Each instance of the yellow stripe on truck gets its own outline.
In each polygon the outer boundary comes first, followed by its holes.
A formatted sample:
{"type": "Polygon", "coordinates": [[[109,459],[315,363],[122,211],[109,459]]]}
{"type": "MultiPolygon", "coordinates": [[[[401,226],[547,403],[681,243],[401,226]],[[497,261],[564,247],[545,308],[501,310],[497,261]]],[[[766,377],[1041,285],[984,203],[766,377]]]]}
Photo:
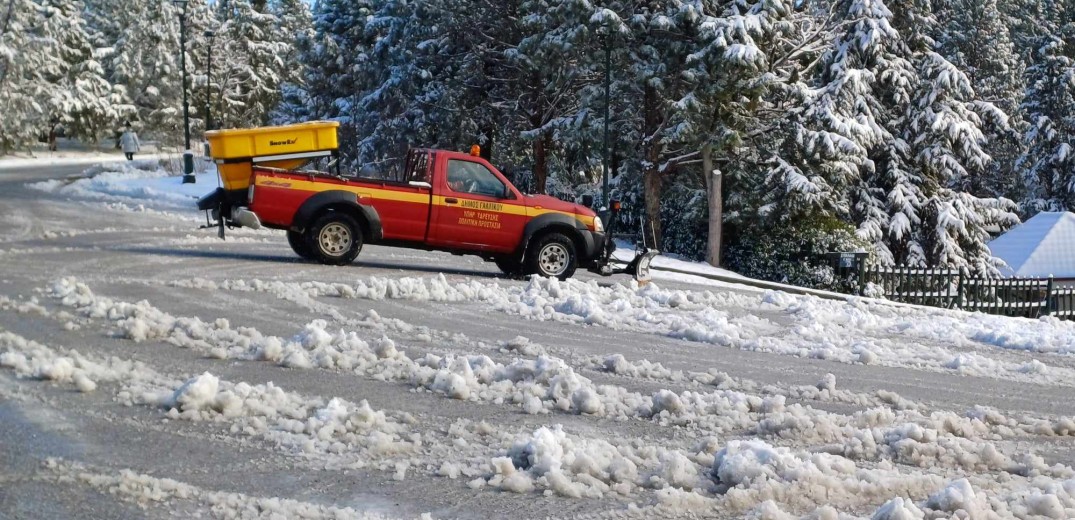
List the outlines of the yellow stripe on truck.
{"type": "MultiPolygon", "coordinates": [[[[256,186],[272,187],[314,192],[333,190],[352,192],[359,196],[399,202],[428,203],[430,198],[426,193],[408,192],[389,189],[381,189],[320,182],[258,175],[256,179],[256,186]]],[[[594,228],[594,217],[550,209],[529,207],[522,205],[472,200],[459,197],[448,197],[434,194],[432,204],[438,206],[456,206],[507,214],[534,217],[549,213],[558,213],[574,218],[590,229],[594,228]],[[445,198],[456,198],[458,203],[449,204],[445,202],[445,198]]]]}

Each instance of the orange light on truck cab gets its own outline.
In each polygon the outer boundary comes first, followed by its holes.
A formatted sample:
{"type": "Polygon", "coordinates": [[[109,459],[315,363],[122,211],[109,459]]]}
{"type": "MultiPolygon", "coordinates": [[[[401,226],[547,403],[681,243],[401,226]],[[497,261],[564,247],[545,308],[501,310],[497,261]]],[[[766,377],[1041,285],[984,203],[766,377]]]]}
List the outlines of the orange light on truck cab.
{"type": "Polygon", "coordinates": [[[480,146],[475,144],[471,146],[469,154],[472,156],[476,157],[480,156],[481,150],[480,146]]]}
{"type": "Polygon", "coordinates": [[[611,204],[611,209],[614,211],[620,211],[622,206],[621,201],[617,200],[612,200],[610,206],[611,204]]]}

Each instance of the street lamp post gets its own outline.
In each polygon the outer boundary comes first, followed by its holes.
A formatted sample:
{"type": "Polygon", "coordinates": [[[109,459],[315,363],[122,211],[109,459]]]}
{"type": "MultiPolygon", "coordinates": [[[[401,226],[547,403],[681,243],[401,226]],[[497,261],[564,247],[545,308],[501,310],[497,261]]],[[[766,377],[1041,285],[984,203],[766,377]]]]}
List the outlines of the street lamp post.
{"type": "Polygon", "coordinates": [[[193,154],[191,150],[190,137],[189,104],[187,85],[187,70],[185,65],[186,37],[186,21],[188,0],[171,0],[172,4],[180,9],[181,64],[185,138],[185,150],[183,155],[184,173],[182,181],[184,184],[191,183],[195,183],[195,178],[193,174],[193,154]]]}
{"type": "Polygon", "coordinates": [[[609,182],[610,170],[610,110],[611,98],[610,94],[611,76],[612,30],[607,30],[605,37],[605,79],[604,134],[603,175],[603,200],[606,205],[610,205],[610,191],[609,182]]]}
{"type": "Polygon", "coordinates": [[[213,40],[216,34],[212,31],[208,30],[204,32],[204,36],[208,39],[207,56],[206,94],[205,115],[205,126],[206,130],[212,130],[213,126],[211,116],[212,90],[211,91],[212,77],[212,58],[213,40]]]}

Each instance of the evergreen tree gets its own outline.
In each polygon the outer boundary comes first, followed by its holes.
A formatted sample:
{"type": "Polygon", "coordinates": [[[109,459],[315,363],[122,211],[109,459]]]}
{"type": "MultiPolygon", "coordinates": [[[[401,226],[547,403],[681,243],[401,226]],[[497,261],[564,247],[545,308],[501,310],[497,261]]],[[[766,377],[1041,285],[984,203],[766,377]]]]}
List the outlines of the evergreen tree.
{"type": "Polygon", "coordinates": [[[288,67],[294,67],[296,63],[288,63],[286,59],[291,53],[294,35],[279,35],[280,20],[264,0],[220,0],[216,6],[216,16],[221,24],[219,37],[222,43],[218,117],[224,127],[244,127],[261,125],[267,122],[269,113],[280,102],[280,87],[290,74],[288,67]]]}
{"type": "Polygon", "coordinates": [[[107,78],[121,102],[121,115],[150,135],[154,135],[166,141],[179,142],[182,134],[182,85],[179,55],[179,11],[171,3],[151,0],[131,0],[123,3],[106,0],[86,0],[89,24],[98,36],[97,51],[107,78]]]}
{"type": "Polygon", "coordinates": [[[64,124],[68,136],[95,142],[114,126],[125,111],[122,100],[105,78],[103,68],[94,55],[92,40],[82,16],[84,7],[80,0],[46,0],[41,3],[44,9],[43,34],[56,43],[55,50],[59,55],[61,67],[46,71],[48,81],[54,90],[49,101],[51,117],[64,124]]]}
{"type": "Polygon", "coordinates": [[[782,214],[802,219],[817,214],[851,219],[857,225],[860,237],[872,243],[878,260],[884,264],[943,265],[993,272],[982,225],[1005,227],[1016,220],[1006,199],[979,199],[952,189],[964,189],[989,166],[991,158],[986,152],[985,120],[1005,122],[1006,116],[991,104],[979,101],[966,75],[932,49],[929,11],[914,3],[903,3],[895,14],[880,0],[855,0],[848,3],[847,17],[851,27],[836,43],[824,63],[821,94],[810,104],[799,131],[798,146],[787,154],[792,160],[779,160],[770,177],[782,214]],[[895,27],[902,24],[908,32],[907,38],[895,27]]]}
{"type": "Polygon", "coordinates": [[[47,129],[48,113],[42,103],[50,94],[44,71],[60,68],[58,55],[40,51],[53,46],[38,30],[39,18],[43,16],[43,8],[31,0],[10,0],[0,10],[0,107],[4,107],[4,117],[0,118],[0,154],[6,153],[13,148],[32,142],[47,129]]]}
{"type": "Polygon", "coordinates": [[[944,30],[940,42],[940,51],[960,72],[968,77],[978,99],[996,106],[1000,110],[991,112],[990,126],[992,130],[987,136],[992,145],[991,155],[993,160],[984,172],[970,179],[967,187],[973,194],[1010,195],[1018,193],[1019,178],[1014,174],[1016,161],[1021,152],[1019,133],[1025,131],[1020,106],[1025,89],[1023,60],[1019,55],[1010,33],[1006,16],[1002,10],[1002,0],[953,0],[944,13],[944,30]]]}
{"type": "Polygon", "coordinates": [[[1027,152],[1020,160],[1019,167],[1025,173],[1028,190],[1025,210],[1031,213],[1046,210],[1054,211],[1075,209],[1075,154],[1072,147],[1075,143],[1075,75],[1072,59],[1068,56],[1066,43],[1058,37],[1046,37],[1035,55],[1035,64],[1028,69],[1028,88],[1024,107],[1029,125],[1025,140],[1027,152]]]}

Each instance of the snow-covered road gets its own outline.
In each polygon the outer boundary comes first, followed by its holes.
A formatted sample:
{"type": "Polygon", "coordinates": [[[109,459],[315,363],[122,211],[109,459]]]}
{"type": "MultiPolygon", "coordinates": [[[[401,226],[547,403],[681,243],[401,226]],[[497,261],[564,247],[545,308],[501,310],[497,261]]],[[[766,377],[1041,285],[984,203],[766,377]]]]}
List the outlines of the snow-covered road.
{"type": "Polygon", "coordinates": [[[1030,321],[886,305],[864,300],[833,301],[727,286],[698,286],[663,280],[641,289],[624,279],[508,280],[476,258],[369,246],[352,266],[332,268],[297,260],[280,232],[237,230],[222,243],[178,197],[155,204],[146,189],[91,197],[55,181],[82,169],[57,167],[0,173],[0,518],[216,517],[393,518],[620,518],[710,517],[715,518],[1075,518],[1075,325],[1048,320],[1030,321]]]}

